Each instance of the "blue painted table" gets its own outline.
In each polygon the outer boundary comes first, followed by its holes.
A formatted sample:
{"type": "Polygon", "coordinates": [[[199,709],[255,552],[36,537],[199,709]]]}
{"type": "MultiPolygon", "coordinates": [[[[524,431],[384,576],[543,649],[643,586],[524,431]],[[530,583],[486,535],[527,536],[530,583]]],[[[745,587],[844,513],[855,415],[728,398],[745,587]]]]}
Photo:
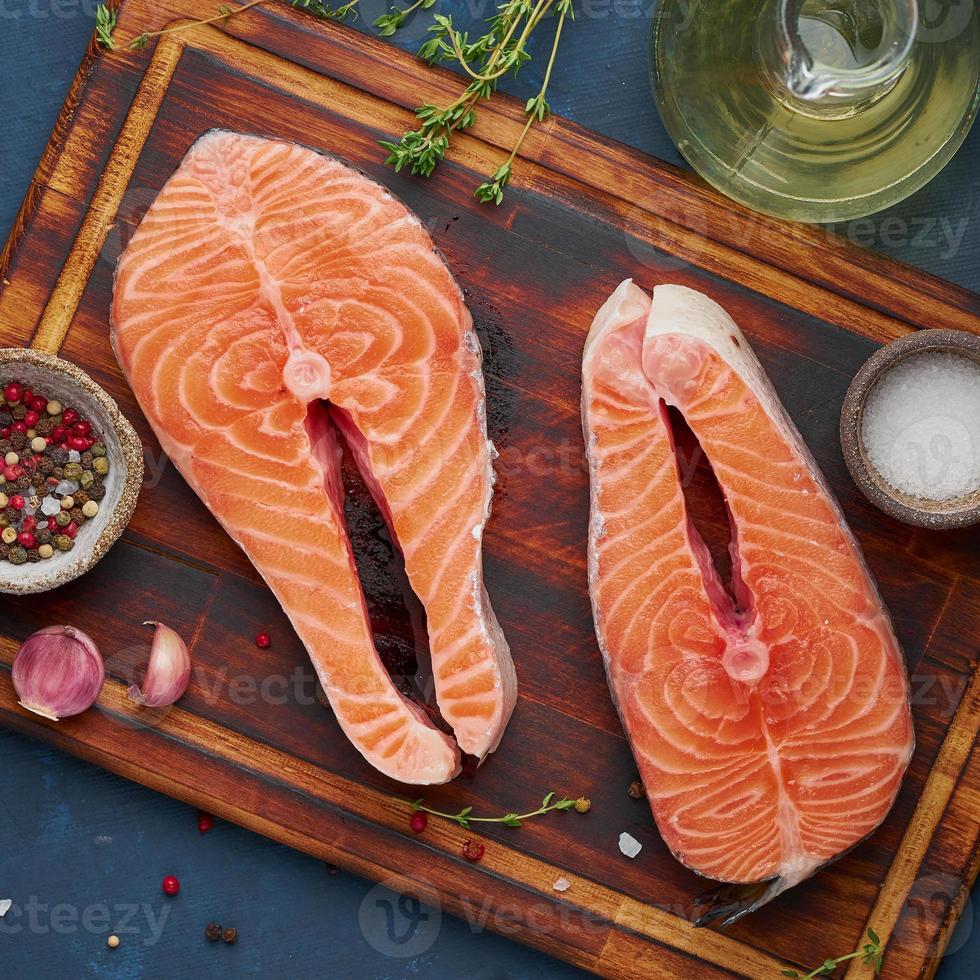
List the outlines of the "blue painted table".
{"type": "MultiPolygon", "coordinates": [[[[398,902],[398,896],[235,827],[219,823],[207,836],[198,834],[195,812],[183,805],[21,737],[0,730],[0,897],[15,903],[0,923],[0,979],[46,978],[296,977],[393,978],[419,976],[489,978],[578,976],[579,971],[482,930],[480,926],[398,902]],[[241,937],[235,946],[205,943],[202,933],[208,921],[237,926],[241,937]],[[161,878],[172,872],[183,882],[180,899],[166,900],[160,891],[161,878]],[[104,939],[112,930],[122,938],[119,949],[107,950],[104,939]]],[[[0,234],[6,235],[90,35],[96,0],[0,0],[0,234]]],[[[576,23],[567,35],[549,97],[556,112],[669,161],[682,163],[664,131],[649,92],[647,45],[651,0],[580,0],[576,23]]],[[[834,229],[860,243],[980,291],[980,127],[976,128],[959,155],[934,183],[890,212],[834,229]]],[[[980,932],[973,936],[980,899],[968,907],[939,972],[941,980],[980,976],[980,932]]],[[[441,8],[453,8],[461,27],[491,8],[486,0],[464,4],[441,0],[441,8]]],[[[369,24],[382,10],[384,0],[362,0],[360,24],[369,24]]],[[[414,48],[424,27],[410,24],[401,43],[414,48]]],[[[539,66],[526,68],[522,83],[531,92],[539,66]]],[[[202,1],[202,17],[212,5],[202,1]]]]}

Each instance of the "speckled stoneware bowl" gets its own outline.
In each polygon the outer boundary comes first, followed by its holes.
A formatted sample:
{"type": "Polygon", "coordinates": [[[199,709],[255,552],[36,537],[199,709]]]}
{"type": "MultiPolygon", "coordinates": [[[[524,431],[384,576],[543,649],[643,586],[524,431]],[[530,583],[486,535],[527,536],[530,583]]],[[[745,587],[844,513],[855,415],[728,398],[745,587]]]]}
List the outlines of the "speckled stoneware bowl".
{"type": "Polygon", "coordinates": [[[70,552],[56,552],[52,559],[16,566],[6,561],[0,562],[0,593],[27,594],[43,592],[65,584],[89,570],[103,557],[125,529],[134,511],[143,479],[143,452],[139,438],[112,398],[81,369],[55,356],[30,349],[0,349],[0,388],[13,379],[21,381],[68,406],[76,407],[102,437],[110,464],[110,471],[105,484],[106,492],[98,514],[80,529],[75,546],[70,552]]]}
{"type": "Polygon", "coordinates": [[[868,499],[887,514],[907,524],[938,530],[960,528],[980,523],[980,490],[949,500],[935,501],[906,494],[889,485],[870,461],[862,441],[863,414],[868,398],[881,378],[901,361],[928,352],[952,353],[971,358],[980,363],[980,336],[963,331],[934,329],[914,332],[879,350],[863,366],[855,377],[846,395],[841,418],[840,435],[845,462],[856,483],[868,499]]]}

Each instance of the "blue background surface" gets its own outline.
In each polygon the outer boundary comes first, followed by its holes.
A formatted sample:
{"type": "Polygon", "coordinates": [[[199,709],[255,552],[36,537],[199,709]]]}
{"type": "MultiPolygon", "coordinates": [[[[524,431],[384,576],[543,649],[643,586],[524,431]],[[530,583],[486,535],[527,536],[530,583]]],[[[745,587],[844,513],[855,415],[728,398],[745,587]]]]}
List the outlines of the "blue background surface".
{"type": "MultiPolygon", "coordinates": [[[[23,978],[304,977],[397,978],[420,977],[524,978],[581,976],[580,972],[460,920],[396,903],[397,897],[347,873],[332,874],[323,864],[220,821],[211,833],[200,836],[192,809],[16,735],[0,731],[0,899],[11,898],[16,905],[0,923],[0,978],[23,978]],[[211,920],[238,927],[241,938],[236,946],[204,943],[202,929],[211,920]],[[385,902],[395,915],[395,931],[414,935],[403,947],[386,940],[385,902]],[[168,872],[179,876],[183,888],[178,900],[163,899],[159,882],[168,872]],[[104,939],[111,930],[121,935],[121,948],[108,951],[104,939]]],[[[0,0],[0,235],[6,234],[59,110],[90,33],[96,0],[0,0]]],[[[575,26],[567,33],[549,97],[554,111],[667,160],[681,162],[662,127],[649,91],[647,47],[651,0],[583,0],[575,26]]],[[[931,186],[885,214],[836,229],[856,241],[980,291],[980,126],[953,162],[931,186]]],[[[939,973],[943,980],[980,976],[980,930],[975,930],[978,901],[969,906],[939,973]]],[[[438,8],[456,11],[460,27],[490,6],[441,0],[438,8]]],[[[525,97],[536,89],[542,66],[530,65],[514,90],[525,97]]],[[[414,49],[428,19],[410,25],[400,43],[414,49]]],[[[362,0],[362,27],[381,12],[383,0],[362,0]]],[[[202,0],[202,17],[217,6],[202,0]]]]}

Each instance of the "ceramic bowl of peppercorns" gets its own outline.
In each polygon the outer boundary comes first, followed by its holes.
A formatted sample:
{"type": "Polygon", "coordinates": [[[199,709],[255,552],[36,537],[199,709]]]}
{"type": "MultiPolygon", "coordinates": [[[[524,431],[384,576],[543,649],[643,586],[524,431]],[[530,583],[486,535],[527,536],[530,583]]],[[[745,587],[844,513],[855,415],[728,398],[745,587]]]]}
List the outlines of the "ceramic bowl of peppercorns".
{"type": "Polygon", "coordinates": [[[91,569],[118,539],[133,514],[143,478],[143,453],[139,438],[112,398],[77,366],[40,350],[0,349],[0,593],[33,594],[63,585],[91,569]]]}

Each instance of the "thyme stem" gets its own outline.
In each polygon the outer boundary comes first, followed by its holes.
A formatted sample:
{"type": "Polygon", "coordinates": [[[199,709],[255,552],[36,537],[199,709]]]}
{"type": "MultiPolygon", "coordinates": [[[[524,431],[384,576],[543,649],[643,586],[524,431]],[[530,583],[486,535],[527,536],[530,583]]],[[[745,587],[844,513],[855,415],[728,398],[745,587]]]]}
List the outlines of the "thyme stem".
{"type": "Polygon", "coordinates": [[[523,821],[555,811],[566,811],[574,808],[579,801],[565,797],[555,798],[556,794],[551,792],[546,795],[537,809],[524,813],[511,812],[499,817],[486,817],[472,816],[472,807],[466,807],[457,813],[453,814],[437,810],[424,805],[422,798],[411,802],[413,812],[421,811],[457,823],[464,828],[473,823],[502,823],[511,827],[520,827],[523,821]]]}
{"type": "Polygon", "coordinates": [[[802,975],[794,970],[783,970],[781,975],[798,980],[813,980],[818,977],[827,976],[833,973],[839,965],[856,958],[860,957],[863,962],[872,966],[876,975],[880,975],[884,954],[882,943],[874,929],[869,927],[866,934],[869,941],[856,951],[837,957],[828,957],[822,964],[811,971],[802,975]]]}

